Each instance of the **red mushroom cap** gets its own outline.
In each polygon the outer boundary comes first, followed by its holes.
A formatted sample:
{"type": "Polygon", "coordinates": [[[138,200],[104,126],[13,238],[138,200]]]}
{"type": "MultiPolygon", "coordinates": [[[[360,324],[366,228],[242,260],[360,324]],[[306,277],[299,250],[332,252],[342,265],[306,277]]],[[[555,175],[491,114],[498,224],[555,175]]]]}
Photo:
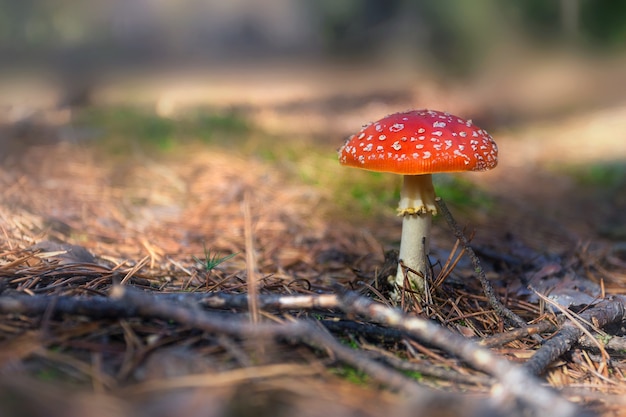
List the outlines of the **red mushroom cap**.
{"type": "Polygon", "coordinates": [[[443,112],[428,110],[415,110],[390,115],[365,127],[359,132],[349,138],[339,151],[340,164],[370,170],[409,175],[431,174],[440,172],[475,171],[489,170],[497,165],[497,147],[491,136],[485,131],[473,125],[471,121],[443,112]]]}

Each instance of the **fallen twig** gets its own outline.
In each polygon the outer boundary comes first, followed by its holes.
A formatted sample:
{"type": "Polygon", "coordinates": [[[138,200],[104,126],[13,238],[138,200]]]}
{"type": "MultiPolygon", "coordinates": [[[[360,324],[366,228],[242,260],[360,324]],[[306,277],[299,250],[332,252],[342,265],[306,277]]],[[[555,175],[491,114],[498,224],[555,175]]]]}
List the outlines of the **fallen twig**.
{"type": "MultiPolygon", "coordinates": [[[[549,366],[555,360],[571,349],[574,344],[583,336],[583,331],[580,326],[569,320],[564,322],[560,331],[552,338],[545,343],[527,362],[525,366],[531,374],[538,375],[544,372],[549,366]]],[[[609,324],[619,322],[625,318],[626,310],[626,298],[622,296],[615,296],[613,299],[601,301],[578,315],[584,320],[594,324],[594,326],[601,328],[609,324]]]]}
{"type": "Polygon", "coordinates": [[[507,332],[495,334],[478,341],[481,346],[492,347],[501,346],[513,341],[518,340],[531,335],[543,333],[556,330],[558,325],[547,320],[545,320],[533,325],[528,325],[523,328],[518,328],[507,332]]]}
{"type": "MultiPolygon", "coordinates": [[[[32,296],[17,294],[0,296],[0,313],[11,314],[39,315],[44,313],[54,300],[55,304],[54,309],[56,314],[82,314],[97,318],[133,317],[136,313],[134,307],[109,298],[100,296],[88,297],[37,295],[32,296]]],[[[164,293],[150,292],[149,296],[154,297],[163,302],[173,302],[197,308],[248,310],[247,294],[205,293],[164,293]]],[[[283,310],[330,309],[337,308],[338,302],[337,296],[333,294],[309,295],[265,295],[258,296],[258,305],[259,309],[276,311],[283,310]]]]}
{"type": "Polygon", "coordinates": [[[304,320],[299,320],[280,323],[252,323],[241,320],[217,320],[204,312],[195,310],[182,305],[160,301],[156,298],[124,286],[115,286],[110,294],[112,298],[134,307],[137,315],[146,318],[159,318],[165,320],[172,320],[208,332],[224,333],[241,337],[253,338],[266,337],[278,337],[294,339],[316,348],[327,349],[340,360],[366,373],[382,383],[392,388],[410,393],[421,393],[424,389],[415,382],[402,374],[370,359],[364,354],[341,344],[326,332],[312,322],[304,320]]]}
{"type": "MultiPolygon", "coordinates": [[[[337,308],[338,300],[336,294],[294,295],[266,294],[259,294],[257,297],[257,307],[262,310],[293,310],[330,309],[337,308]]],[[[244,310],[248,310],[248,295],[244,293],[236,294],[220,293],[154,293],[154,296],[158,297],[163,300],[182,303],[188,303],[197,304],[203,307],[229,309],[244,310]]]]}
{"type": "MultiPolygon", "coordinates": [[[[501,303],[497,297],[493,288],[490,282],[487,278],[483,269],[480,261],[473,250],[467,238],[462,231],[453,217],[444,201],[439,196],[436,200],[437,206],[443,216],[446,220],[453,232],[456,238],[460,241],[463,248],[468,255],[472,263],[476,275],[490,304],[496,313],[501,317],[505,318],[517,327],[524,328],[528,324],[520,317],[501,303]]],[[[542,341],[542,338],[538,335],[532,335],[538,341],[542,341]]]]}
{"type": "MultiPolygon", "coordinates": [[[[621,352],[626,351],[626,337],[622,336],[611,336],[608,340],[604,341],[605,343],[604,348],[608,351],[621,352]]],[[[596,349],[597,344],[597,340],[591,340],[586,337],[582,337],[578,342],[582,347],[592,349],[596,349]]]]}
{"type": "Polygon", "coordinates": [[[411,335],[438,347],[459,357],[475,368],[496,377],[500,387],[499,394],[494,397],[495,403],[503,403],[511,396],[523,400],[535,409],[540,411],[540,415],[563,416],[580,416],[579,410],[572,404],[566,401],[553,391],[543,386],[542,383],[521,367],[513,365],[504,359],[493,354],[488,350],[443,327],[423,318],[406,316],[398,310],[386,307],[367,298],[346,292],[341,295],[341,307],[347,313],[362,315],[375,322],[403,330],[411,335]]]}

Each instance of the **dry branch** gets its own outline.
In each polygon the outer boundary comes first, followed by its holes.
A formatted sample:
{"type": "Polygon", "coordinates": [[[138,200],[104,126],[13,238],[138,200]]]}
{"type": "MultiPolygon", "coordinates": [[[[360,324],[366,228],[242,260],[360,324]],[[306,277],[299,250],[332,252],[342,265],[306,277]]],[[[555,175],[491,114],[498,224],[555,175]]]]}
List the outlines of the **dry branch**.
{"type": "MultiPolygon", "coordinates": [[[[538,350],[534,354],[525,365],[529,372],[535,375],[543,373],[549,366],[553,362],[565,353],[569,351],[572,347],[583,335],[583,331],[579,325],[589,328],[586,324],[582,323],[575,325],[572,321],[568,320],[562,325],[561,329],[554,337],[549,340],[538,350]]],[[[602,328],[610,324],[624,320],[626,311],[625,297],[621,296],[617,296],[610,300],[606,300],[602,301],[585,311],[579,314],[579,317],[587,323],[591,323],[598,328],[602,328]]]]}
{"type": "MultiPolygon", "coordinates": [[[[467,238],[452,215],[444,201],[439,197],[435,199],[437,206],[443,216],[446,220],[453,232],[456,238],[460,241],[463,248],[470,258],[478,279],[483,289],[484,293],[495,312],[501,317],[505,318],[517,327],[522,328],[528,325],[524,320],[501,303],[497,297],[493,288],[486,276],[479,259],[473,250],[467,238]]],[[[535,335],[539,340],[541,342],[541,337],[535,335]]]]}
{"type": "MultiPolygon", "coordinates": [[[[132,305],[126,305],[118,300],[114,300],[107,297],[80,297],[37,295],[32,296],[17,294],[0,296],[0,313],[11,314],[39,315],[44,313],[54,301],[55,314],[83,314],[94,318],[125,317],[133,317],[136,313],[132,305]]],[[[247,294],[205,293],[155,293],[148,294],[162,302],[172,302],[198,308],[248,310],[247,294]]],[[[336,295],[329,294],[317,295],[291,295],[260,295],[258,301],[260,309],[268,311],[314,309],[328,309],[337,308],[338,302],[336,295]]]]}
{"type": "Polygon", "coordinates": [[[491,347],[501,346],[513,341],[522,339],[522,338],[536,334],[544,333],[556,330],[557,325],[547,320],[545,320],[533,325],[528,325],[523,328],[518,328],[507,332],[494,334],[494,335],[487,337],[479,342],[480,346],[491,347]]]}
{"type": "Polygon", "coordinates": [[[366,373],[382,383],[394,389],[400,390],[415,394],[421,393],[424,389],[411,379],[370,359],[364,354],[341,344],[326,332],[312,322],[303,320],[299,320],[280,323],[252,323],[241,320],[218,320],[202,311],[172,303],[162,302],[157,299],[125,286],[115,286],[112,291],[111,297],[133,307],[139,317],[170,320],[208,332],[223,333],[235,336],[249,338],[274,338],[278,337],[298,340],[303,343],[318,349],[327,349],[340,360],[366,373]]]}
{"type": "Polygon", "coordinates": [[[403,330],[415,337],[459,357],[477,369],[496,377],[500,386],[499,394],[493,399],[497,402],[504,402],[512,397],[522,400],[540,412],[540,415],[563,416],[579,416],[579,410],[572,404],[563,399],[555,392],[543,386],[541,382],[524,369],[514,365],[459,335],[431,321],[417,317],[410,317],[393,308],[389,308],[353,293],[344,293],[341,297],[341,306],[346,313],[362,315],[375,322],[403,330]]]}

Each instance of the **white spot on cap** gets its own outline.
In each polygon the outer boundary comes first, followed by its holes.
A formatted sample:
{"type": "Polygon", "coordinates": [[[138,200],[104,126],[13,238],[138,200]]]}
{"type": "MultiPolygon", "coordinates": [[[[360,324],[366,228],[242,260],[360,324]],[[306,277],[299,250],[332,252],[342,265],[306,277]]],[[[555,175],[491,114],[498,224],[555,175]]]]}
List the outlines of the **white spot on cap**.
{"type": "Polygon", "coordinates": [[[384,147],[382,145],[378,145],[376,149],[379,152],[384,152],[384,147]]]}
{"type": "Polygon", "coordinates": [[[436,121],[438,122],[434,122],[433,125],[434,128],[442,128],[446,127],[446,123],[442,121],[436,121]]]}
{"type": "Polygon", "coordinates": [[[423,153],[423,158],[426,159],[430,158],[431,154],[430,152],[426,151],[424,152],[423,153]]]}
{"type": "Polygon", "coordinates": [[[375,123],[375,129],[377,132],[381,132],[383,130],[382,126],[378,123],[375,123]]]}
{"type": "Polygon", "coordinates": [[[394,150],[399,151],[399,150],[403,148],[402,147],[400,143],[398,142],[400,141],[395,141],[397,142],[394,142],[391,146],[394,150]]]}
{"type": "Polygon", "coordinates": [[[468,134],[464,131],[461,131],[459,134],[459,136],[464,137],[468,136],[466,135],[468,134]]]}
{"type": "Polygon", "coordinates": [[[424,133],[425,131],[425,129],[423,128],[419,128],[418,131],[418,133],[424,133]]]}
{"type": "Polygon", "coordinates": [[[416,147],[416,149],[423,149],[424,147],[424,145],[422,144],[417,144],[416,147]]]}
{"type": "Polygon", "coordinates": [[[363,132],[361,132],[358,137],[359,140],[363,139],[365,137],[365,133],[363,132]]]}
{"type": "Polygon", "coordinates": [[[388,137],[387,136],[382,134],[380,135],[379,136],[379,140],[383,141],[384,140],[388,137]]]}
{"type": "Polygon", "coordinates": [[[369,143],[364,147],[364,151],[371,152],[373,148],[373,144],[372,143],[369,143]]]}
{"type": "Polygon", "coordinates": [[[454,150],[453,154],[456,156],[463,157],[461,158],[469,159],[469,157],[461,152],[461,151],[457,149],[458,150],[454,150]]]}
{"type": "Polygon", "coordinates": [[[442,136],[443,134],[443,132],[441,131],[436,131],[432,132],[432,135],[438,136],[442,136]]]}
{"type": "Polygon", "coordinates": [[[404,124],[400,123],[395,123],[395,124],[390,127],[389,126],[389,131],[392,132],[397,132],[403,129],[404,128],[404,124]]]}

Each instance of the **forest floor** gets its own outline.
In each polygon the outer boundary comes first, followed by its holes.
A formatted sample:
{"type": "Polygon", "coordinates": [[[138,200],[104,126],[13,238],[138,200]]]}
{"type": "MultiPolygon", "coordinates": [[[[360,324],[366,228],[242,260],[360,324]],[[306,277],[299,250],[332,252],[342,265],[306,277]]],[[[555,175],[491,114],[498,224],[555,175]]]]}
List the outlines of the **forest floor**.
{"type": "MultiPolygon", "coordinates": [[[[555,320],[556,313],[527,288],[528,284],[572,308],[626,291],[626,101],[578,108],[540,118],[530,111],[518,120],[482,102],[470,104],[469,92],[453,93],[434,84],[407,89],[385,84],[369,91],[361,79],[342,85],[340,73],[331,91],[301,87],[298,101],[289,96],[301,84],[283,77],[274,89],[246,87],[225,75],[219,88],[207,89],[206,102],[196,100],[203,88],[180,87],[128,104],[115,103],[119,90],[106,92],[103,100],[58,123],[36,118],[3,126],[0,173],[0,274],[2,415],[49,415],[138,416],[347,415],[374,416],[393,411],[405,416],[419,408],[426,415],[438,415],[446,404],[421,402],[344,359],[329,346],[311,347],[294,336],[274,338],[207,330],[191,321],[167,320],[138,310],[112,317],[106,304],[54,313],[68,299],[108,299],[113,284],[125,284],[151,293],[244,294],[255,281],[259,297],[334,294],[338,286],[386,303],[385,251],[398,248],[401,222],[395,215],[400,179],[394,176],[361,172],[338,165],[335,152],[347,135],[373,119],[408,108],[451,106],[460,115],[470,114],[493,135],[500,149],[499,166],[490,172],[439,176],[434,185],[467,235],[500,299],[529,324],[555,320]]],[[[476,400],[491,398],[494,381],[448,351],[402,332],[391,334],[356,327],[370,322],[335,308],[268,308],[253,310],[257,322],[286,323],[308,318],[317,320],[335,339],[424,386],[476,400]],[[398,359],[415,367],[401,368],[398,359]]],[[[462,256],[451,271],[446,262],[462,253],[445,220],[436,217],[431,261],[438,283],[432,287],[432,306],[406,309],[407,317],[423,316],[477,342],[512,329],[488,304],[469,258],[462,256]]],[[[624,415],[626,386],[624,349],[600,351],[594,346],[577,345],[542,372],[541,378],[568,399],[602,415],[624,415]]],[[[541,347],[537,340],[525,335],[491,348],[493,352],[520,366],[541,347]]],[[[204,307],[220,321],[250,320],[247,312],[227,303],[225,309],[204,307]]],[[[475,403],[459,415],[481,415],[475,403]]],[[[621,327],[606,331],[620,340],[621,327]]],[[[555,335],[553,329],[543,331],[545,339],[555,335]]]]}

